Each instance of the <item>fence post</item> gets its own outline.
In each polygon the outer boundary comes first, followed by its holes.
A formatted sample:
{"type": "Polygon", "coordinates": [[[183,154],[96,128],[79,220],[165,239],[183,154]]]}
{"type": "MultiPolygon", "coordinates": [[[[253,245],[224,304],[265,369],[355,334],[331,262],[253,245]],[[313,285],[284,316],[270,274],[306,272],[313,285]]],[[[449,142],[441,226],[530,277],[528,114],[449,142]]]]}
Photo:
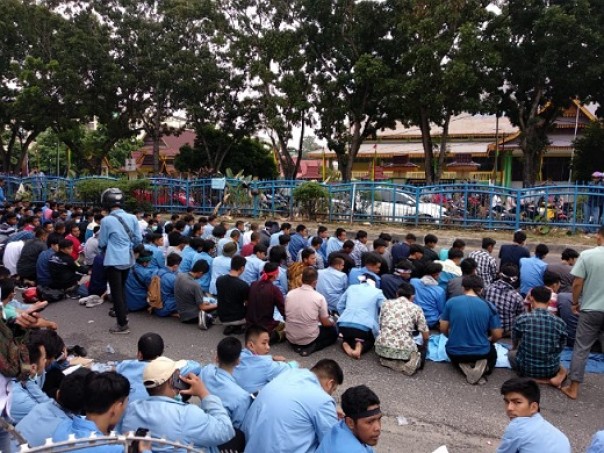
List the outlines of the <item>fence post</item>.
{"type": "Polygon", "coordinates": [[[416,228],[419,224],[419,214],[420,194],[420,186],[416,186],[414,187],[415,191],[415,197],[416,207],[414,215],[415,218],[414,221],[416,228]]]}
{"type": "Polygon", "coordinates": [[[464,183],[464,204],[465,208],[464,211],[464,218],[463,223],[464,227],[467,227],[468,223],[468,217],[470,214],[470,205],[468,195],[468,185],[467,181],[465,182],[464,183]]]}
{"type": "Polygon", "coordinates": [[[521,209],[521,191],[524,189],[515,189],[516,191],[516,202],[515,223],[515,230],[519,230],[520,229],[520,225],[521,217],[520,219],[521,209]]]}

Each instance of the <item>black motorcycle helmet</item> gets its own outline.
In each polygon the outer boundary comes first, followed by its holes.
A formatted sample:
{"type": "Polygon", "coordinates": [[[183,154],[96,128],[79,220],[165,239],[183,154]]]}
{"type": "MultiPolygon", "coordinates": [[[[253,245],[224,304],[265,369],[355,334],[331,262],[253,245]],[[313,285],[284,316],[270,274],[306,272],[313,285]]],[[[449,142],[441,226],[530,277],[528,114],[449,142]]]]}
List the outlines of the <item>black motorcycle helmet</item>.
{"type": "Polygon", "coordinates": [[[101,202],[102,206],[108,209],[115,207],[121,207],[124,197],[123,192],[118,188],[109,188],[102,192],[101,198],[101,202]]]}

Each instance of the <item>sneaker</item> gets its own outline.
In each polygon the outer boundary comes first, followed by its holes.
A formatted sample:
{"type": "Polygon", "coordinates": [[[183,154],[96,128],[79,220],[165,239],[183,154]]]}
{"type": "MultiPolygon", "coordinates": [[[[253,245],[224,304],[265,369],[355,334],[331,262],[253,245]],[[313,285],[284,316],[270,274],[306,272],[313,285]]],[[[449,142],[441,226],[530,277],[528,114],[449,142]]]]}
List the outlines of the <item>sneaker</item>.
{"type": "Polygon", "coordinates": [[[117,323],[115,326],[109,329],[109,332],[115,334],[129,334],[130,330],[128,324],[121,326],[117,323]]]}
{"type": "Polygon", "coordinates": [[[115,318],[116,316],[115,310],[112,307],[109,311],[108,315],[115,318]]]}
{"type": "Polygon", "coordinates": [[[103,304],[104,300],[102,297],[95,295],[91,296],[89,296],[89,300],[85,304],[87,308],[91,308],[103,304]]]}
{"type": "Polygon", "coordinates": [[[198,326],[200,330],[208,330],[209,326],[207,313],[201,310],[199,313],[198,318],[198,326]]]}
{"type": "Polygon", "coordinates": [[[474,385],[478,383],[481,378],[482,378],[487,366],[487,359],[481,359],[476,362],[473,367],[469,364],[463,364],[467,369],[462,368],[462,369],[466,375],[467,382],[474,385]]]}
{"type": "Polygon", "coordinates": [[[88,297],[83,297],[79,299],[78,303],[81,305],[86,305],[88,301],[89,301],[92,296],[86,296],[88,297]]]}

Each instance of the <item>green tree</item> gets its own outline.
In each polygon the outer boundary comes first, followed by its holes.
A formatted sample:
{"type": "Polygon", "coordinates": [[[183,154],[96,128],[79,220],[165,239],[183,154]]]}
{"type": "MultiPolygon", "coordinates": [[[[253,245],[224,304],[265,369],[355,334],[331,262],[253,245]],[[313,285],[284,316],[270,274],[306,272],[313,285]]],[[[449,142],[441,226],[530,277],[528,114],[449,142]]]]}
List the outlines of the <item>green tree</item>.
{"type": "Polygon", "coordinates": [[[465,1],[453,0],[388,0],[388,4],[395,21],[392,31],[396,54],[389,60],[393,63],[393,72],[398,75],[396,85],[398,104],[396,119],[407,125],[414,125],[420,128],[425,161],[426,183],[438,183],[443,172],[447,150],[450,119],[461,112],[475,113],[487,107],[484,94],[495,90],[500,79],[493,72],[497,58],[488,35],[483,34],[484,27],[494,16],[484,8],[484,1],[476,0],[465,1]],[[439,144],[432,139],[432,125],[440,126],[442,132],[439,144]]]}
{"type": "Polygon", "coordinates": [[[243,170],[243,174],[261,179],[275,179],[278,175],[271,149],[257,139],[247,138],[240,140],[236,140],[222,130],[210,127],[205,127],[197,130],[197,137],[194,147],[186,146],[182,147],[179,154],[175,159],[175,168],[181,172],[216,173],[226,174],[226,169],[230,168],[235,175],[243,170]],[[206,152],[206,148],[215,149],[230,149],[225,157],[220,168],[213,168],[206,152]]]}
{"type": "Polygon", "coordinates": [[[590,181],[592,172],[604,170],[604,125],[601,123],[594,123],[587,128],[583,136],[578,139],[575,144],[575,151],[572,166],[574,179],[578,181],[590,181]]]}
{"type": "Polygon", "coordinates": [[[569,106],[573,98],[585,99],[594,85],[585,71],[592,63],[592,43],[596,42],[601,31],[601,22],[596,29],[590,18],[596,11],[591,11],[589,0],[538,2],[531,0],[516,0],[503,3],[502,13],[493,21],[493,29],[486,28],[485,33],[493,33],[497,40],[497,50],[500,54],[502,82],[499,92],[502,111],[520,131],[519,145],[523,153],[523,183],[525,187],[533,186],[538,178],[543,157],[548,144],[548,133],[564,107],[569,106]]]}

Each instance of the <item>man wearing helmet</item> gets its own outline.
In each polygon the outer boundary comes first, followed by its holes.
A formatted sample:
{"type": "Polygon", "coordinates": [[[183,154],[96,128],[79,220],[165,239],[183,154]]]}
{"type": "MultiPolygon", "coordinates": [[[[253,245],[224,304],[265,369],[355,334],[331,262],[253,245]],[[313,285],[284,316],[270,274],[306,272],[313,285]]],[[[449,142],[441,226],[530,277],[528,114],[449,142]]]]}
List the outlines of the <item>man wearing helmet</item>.
{"type": "Polygon", "coordinates": [[[118,323],[110,329],[110,333],[119,334],[126,334],[130,332],[128,325],[127,310],[125,299],[125,285],[129,270],[134,263],[133,247],[141,243],[142,239],[138,221],[134,215],[126,213],[121,207],[124,199],[122,191],[117,188],[108,188],[101,194],[101,202],[104,208],[110,211],[109,215],[105,216],[101,221],[99,236],[99,247],[105,251],[104,264],[113,302],[113,311],[118,323]]]}

